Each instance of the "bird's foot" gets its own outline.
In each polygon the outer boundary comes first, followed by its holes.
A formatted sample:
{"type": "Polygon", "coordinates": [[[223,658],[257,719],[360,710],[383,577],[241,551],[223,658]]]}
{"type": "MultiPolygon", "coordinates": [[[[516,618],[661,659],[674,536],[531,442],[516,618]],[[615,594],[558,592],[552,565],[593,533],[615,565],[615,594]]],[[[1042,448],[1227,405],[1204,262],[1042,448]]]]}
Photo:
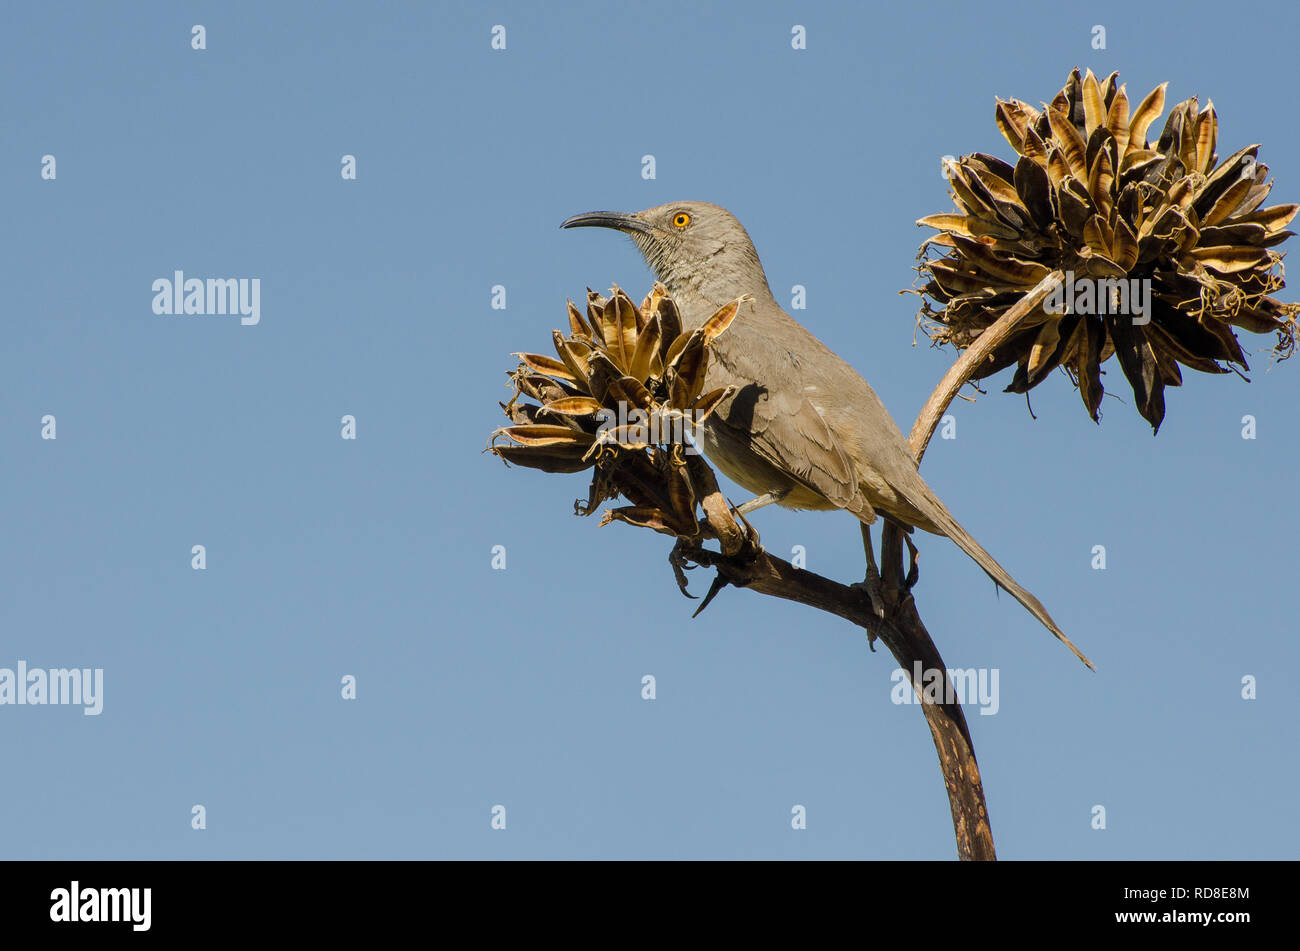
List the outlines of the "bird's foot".
{"type": "Polygon", "coordinates": [[[869,599],[873,613],[879,618],[884,619],[886,612],[879,572],[874,565],[869,565],[864,581],[849,585],[852,589],[864,592],[869,599]]]}
{"type": "Polygon", "coordinates": [[[864,581],[850,586],[854,589],[864,591],[868,597],[874,614],[882,620],[885,616],[885,603],[882,589],[881,578],[876,561],[868,523],[861,523],[861,530],[866,561],[866,571],[864,581]]]}

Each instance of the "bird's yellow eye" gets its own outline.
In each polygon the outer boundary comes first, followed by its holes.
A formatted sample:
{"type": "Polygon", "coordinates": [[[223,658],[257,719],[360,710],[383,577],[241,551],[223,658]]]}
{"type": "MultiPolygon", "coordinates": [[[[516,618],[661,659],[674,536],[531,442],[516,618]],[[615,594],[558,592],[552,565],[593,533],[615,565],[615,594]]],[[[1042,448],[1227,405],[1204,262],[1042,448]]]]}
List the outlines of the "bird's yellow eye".
{"type": "Polygon", "coordinates": [[[676,227],[680,228],[684,228],[690,223],[691,219],[690,215],[683,212],[679,212],[674,217],[673,222],[676,227]]]}

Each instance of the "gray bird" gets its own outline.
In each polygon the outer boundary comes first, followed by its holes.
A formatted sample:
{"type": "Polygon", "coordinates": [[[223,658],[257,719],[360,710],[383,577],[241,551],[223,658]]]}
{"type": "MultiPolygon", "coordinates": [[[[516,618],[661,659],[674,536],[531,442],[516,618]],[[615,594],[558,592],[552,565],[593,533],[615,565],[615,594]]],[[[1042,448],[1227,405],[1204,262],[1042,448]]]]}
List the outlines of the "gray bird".
{"type": "Polygon", "coordinates": [[[746,512],[772,502],[792,509],[847,510],[860,520],[867,545],[869,593],[880,614],[868,529],[878,516],[950,538],[1008,591],[1089,667],[1093,664],[1072,644],[1039,601],[1023,587],[959,524],[921,476],[908,443],[874,390],[855,370],[785,312],[773,297],[756,251],[743,225],[724,208],[704,202],[675,202],[634,213],[592,212],[568,218],[561,227],[604,227],[627,233],[678,304],[685,330],[696,328],[721,306],[746,294],[754,298],[714,343],[705,385],[710,389],[734,384],[738,391],[705,422],[700,438],[705,452],[723,473],[757,497],[739,507],[746,512]]]}

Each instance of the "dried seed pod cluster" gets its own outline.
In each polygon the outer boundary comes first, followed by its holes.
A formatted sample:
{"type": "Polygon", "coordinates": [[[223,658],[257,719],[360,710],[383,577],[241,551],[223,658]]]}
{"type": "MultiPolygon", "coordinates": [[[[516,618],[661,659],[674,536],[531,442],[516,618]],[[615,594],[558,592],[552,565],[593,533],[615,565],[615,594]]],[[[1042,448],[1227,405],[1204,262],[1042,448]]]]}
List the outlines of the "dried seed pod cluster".
{"type": "Polygon", "coordinates": [[[1024,393],[1062,366],[1077,386],[1089,414],[1097,421],[1103,391],[1100,367],[1113,353],[1133,390],[1139,412],[1157,431],[1165,413],[1163,387],[1181,385],[1180,364],[1207,373],[1227,373],[1232,365],[1249,368],[1233,328],[1278,335],[1273,351],[1281,359],[1292,353],[1299,305],[1284,305],[1269,295],[1284,286],[1280,253],[1272,249],[1294,233],[1285,229],[1300,205],[1263,206],[1272,186],[1252,144],[1217,162],[1217,117],[1211,102],[1198,112],[1196,97],[1174,106],[1156,143],[1148,143],[1147,130],[1164,109],[1166,83],[1151,91],[1133,111],[1115,72],[1104,81],[1074,69],[1065,87],[1041,111],[1015,99],[996,102],[996,125],[1019,156],[1014,165],[979,152],[945,164],[957,213],[931,215],[916,222],[940,232],[921,246],[922,325],[932,340],[965,348],[1053,269],[1067,272],[1065,295],[1028,317],[976,375],[982,378],[1017,364],[1008,392],[1024,393]],[[945,249],[938,258],[925,259],[931,245],[945,249]]]}
{"type": "Polygon", "coordinates": [[[727,329],[745,297],[723,306],[696,330],[684,333],[678,309],[662,285],[657,283],[639,307],[616,286],[608,299],[589,289],[585,317],[568,302],[569,334],[552,331],[556,357],[522,352],[520,366],[509,375],[515,394],[502,407],[512,424],[495,430],[489,449],[505,461],[550,472],[576,472],[594,468],[588,500],[575,506],[579,514],[590,514],[602,500],[622,495],[634,504],[608,512],[602,524],[615,518],[677,536],[694,537],[699,531],[695,513],[698,497],[685,457],[696,427],[733,393],[732,386],[704,392],[711,341],[727,329]]]}

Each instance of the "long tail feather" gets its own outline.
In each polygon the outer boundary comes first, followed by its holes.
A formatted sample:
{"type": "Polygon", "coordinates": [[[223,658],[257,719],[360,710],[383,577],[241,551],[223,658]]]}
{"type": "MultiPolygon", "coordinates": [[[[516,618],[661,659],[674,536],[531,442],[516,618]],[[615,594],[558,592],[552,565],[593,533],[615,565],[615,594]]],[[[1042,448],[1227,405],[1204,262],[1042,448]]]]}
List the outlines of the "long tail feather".
{"type": "Polygon", "coordinates": [[[960,525],[933,492],[927,492],[925,498],[910,499],[925,515],[930,522],[982,567],[997,584],[1007,591],[1044,625],[1088,667],[1095,670],[1095,666],[1073,643],[1065,634],[1036,597],[1024,588],[960,525]]]}

